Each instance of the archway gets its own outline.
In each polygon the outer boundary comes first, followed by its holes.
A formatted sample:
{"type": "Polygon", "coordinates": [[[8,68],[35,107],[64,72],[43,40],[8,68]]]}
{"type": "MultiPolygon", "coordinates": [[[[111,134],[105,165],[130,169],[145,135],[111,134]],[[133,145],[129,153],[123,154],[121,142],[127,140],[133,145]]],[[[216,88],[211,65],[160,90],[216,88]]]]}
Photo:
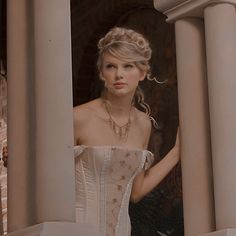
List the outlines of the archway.
{"type": "MultiPolygon", "coordinates": [[[[97,43],[100,37],[106,33],[112,26],[122,26],[134,29],[143,34],[148,38],[153,49],[153,55],[151,63],[152,67],[153,75],[158,76],[160,81],[168,80],[165,84],[159,85],[154,82],[146,81],[141,85],[146,95],[146,100],[150,105],[152,110],[152,114],[162,128],[160,131],[153,130],[149,148],[155,153],[156,161],[160,160],[168,151],[173,144],[175,138],[174,136],[178,122],[177,86],[175,62],[175,42],[173,25],[166,24],[164,15],[158,12],[151,6],[145,6],[141,6],[134,8],[124,7],[120,6],[116,8],[112,5],[108,15],[104,14],[102,19],[99,12],[98,21],[103,23],[92,25],[93,33],[86,35],[87,39],[83,49],[76,48],[76,45],[82,47],[78,38],[74,39],[74,69],[73,75],[74,83],[74,105],[82,103],[99,96],[101,89],[101,84],[97,74],[96,64],[97,54],[97,43]],[[80,60],[75,59],[75,51],[80,52],[80,60]]],[[[180,166],[178,166],[159,187],[138,204],[131,204],[130,209],[131,220],[133,227],[132,235],[179,235],[183,235],[182,193],[181,188],[181,179],[180,166]]],[[[81,16],[74,13],[75,19],[81,16]]],[[[108,6],[104,7],[107,11],[108,6]]],[[[83,37],[81,42],[83,45],[83,37]]]]}

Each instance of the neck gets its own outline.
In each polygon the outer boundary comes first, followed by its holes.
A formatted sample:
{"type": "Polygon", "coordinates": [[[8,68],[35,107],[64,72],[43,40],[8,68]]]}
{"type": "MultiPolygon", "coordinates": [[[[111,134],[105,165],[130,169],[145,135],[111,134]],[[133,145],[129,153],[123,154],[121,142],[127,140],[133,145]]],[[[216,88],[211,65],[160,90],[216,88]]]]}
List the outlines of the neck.
{"type": "Polygon", "coordinates": [[[120,114],[120,115],[129,113],[132,105],[133,94],[129,94],[124,96],[115,96],[112,94],[107,93],[106,98],[105,98],[109,104],[113,114],[120,114]]]}
{"type": "Polygon", "coordinates": [[[133,96],[129,96],[127,95],[118,97],[108,93],[109,94],[106,94],[104,105],[109,117],[109,122],[110,126],[112,129],[116,138],[118,138],[119,142],[123,143],[127,141],[128,135],[130,129],[131,123],[131,116],[132,100],[133,96]]]}

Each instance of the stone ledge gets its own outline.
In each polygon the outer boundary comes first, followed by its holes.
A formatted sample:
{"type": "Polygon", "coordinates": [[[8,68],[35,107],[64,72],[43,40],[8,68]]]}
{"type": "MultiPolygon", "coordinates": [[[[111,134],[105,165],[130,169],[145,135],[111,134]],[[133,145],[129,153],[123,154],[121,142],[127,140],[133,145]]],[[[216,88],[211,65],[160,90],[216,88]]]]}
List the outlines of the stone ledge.
{"type": "Polygon", "coordinates": [[[185,1],[187,0],[154,0],[154,7],[159,11],[164,12],[176,6],[185,1]]]}
{"type": "Polygon", "coordinates": [[[77,223],[59,222],[46,222],[44,223],[43,223],[28,227],[24,229],[7,234],[7,236],[86,236],[101,236],[101,234],[97,232],[96,231],[95,229],[85,225],[77,223]]]}
{"type": "Polygon", "coordinates": [[[231,4],[236,6],[236,0],[184,0],[154,0],[154,5],[157,10],[164,13],[168,18],[167,17],[167,22],[173,22],[179,19],[186,17],[197,17],[202,18],[203,16],[203,12],[205,7],[212,4],[219,4],[226,3],[231,4]]]}

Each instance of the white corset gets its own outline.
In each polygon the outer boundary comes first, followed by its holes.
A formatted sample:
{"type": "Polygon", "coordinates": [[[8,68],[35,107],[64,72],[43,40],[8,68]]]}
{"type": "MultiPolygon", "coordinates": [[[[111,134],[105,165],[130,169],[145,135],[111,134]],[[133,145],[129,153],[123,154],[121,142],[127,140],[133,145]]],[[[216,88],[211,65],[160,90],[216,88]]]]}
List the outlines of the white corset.
{"type": "Polygon", "coordinates": [[[150,167],[153,160],[153,155],[150,151],[138,149],[130,149],[125,147],[115,146],[75,146],[75,166],[76,188],[76,221],[95,228],[102,236],[131,236],[131,230],[128,210],[129,202],[133,179],[141,169],[150,167]]]}

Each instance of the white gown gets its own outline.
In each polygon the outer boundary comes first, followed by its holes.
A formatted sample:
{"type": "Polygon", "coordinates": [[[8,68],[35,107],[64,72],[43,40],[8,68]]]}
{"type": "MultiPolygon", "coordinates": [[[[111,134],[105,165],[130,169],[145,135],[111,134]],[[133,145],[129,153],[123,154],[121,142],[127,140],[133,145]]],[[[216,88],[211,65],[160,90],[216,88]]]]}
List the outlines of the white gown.
{"type": "Polygon", "coordinates": [[[128,211],[129,202],[133,179],[141,169],[150,167],[153,160],[153,155],[150,151],[138,149],[130,149],[125,147],[115,146],[82,146],[75,146],[75,166],[76,188],[76,221],[80,223],[85,224],[89,227],[93,228],[103,236],[130,236],[131,232],[130,221],[128,211]]]}

